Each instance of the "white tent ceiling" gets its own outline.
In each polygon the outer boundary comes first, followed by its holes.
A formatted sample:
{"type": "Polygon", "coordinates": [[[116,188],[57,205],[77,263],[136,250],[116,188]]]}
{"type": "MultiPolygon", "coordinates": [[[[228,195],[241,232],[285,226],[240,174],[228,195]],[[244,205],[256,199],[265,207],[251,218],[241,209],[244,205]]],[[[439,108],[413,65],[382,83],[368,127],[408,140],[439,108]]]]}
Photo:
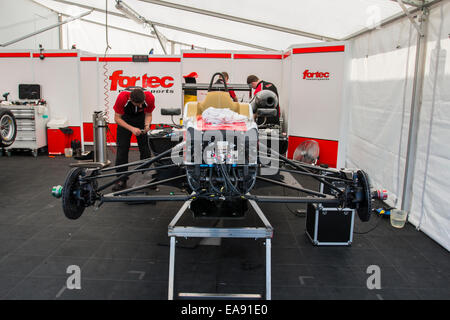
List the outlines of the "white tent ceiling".
{"type": "MultiPolygon", "coordinates": [[[[251,1],[230,0],[226,1],[194,0],[173,0],[169,1],[149,0],[124,0],[124,2],[148,20],[154,23],[162,34],[170,40],[198,47],[217,50],[267,49],[283,50],[293,44],[317,42],[323,40],[340,40],[392,17],[401,15],[403,12],[396,0],[287,0],[279,2],[265,0],[251,1]]],[[[108,3],[108,24],[110,28],[111,53],[132,53],[155,47],[155,53],[163,53],[156,39],[146,38],[144,46],[139,44],[143,37],[135,33],[150,34],[151,29],[128,18],[115,7],[116,0],[32,0],[66,16],[74,16],[94,8],[93,12],[80,21],[72,22],[65,27],[65,48],[70,47],[72,43],[77,43],[77,48],[97,53],[104,51],[106,46],[105,33],[105,10],[108,3]],[[123,29],[134,32],[132,36],[123,29]]],[[[408,0],[420,2],[422,0],[408,0]]],[[[409,9],[415,8],[407,5],[409,9]]]]}

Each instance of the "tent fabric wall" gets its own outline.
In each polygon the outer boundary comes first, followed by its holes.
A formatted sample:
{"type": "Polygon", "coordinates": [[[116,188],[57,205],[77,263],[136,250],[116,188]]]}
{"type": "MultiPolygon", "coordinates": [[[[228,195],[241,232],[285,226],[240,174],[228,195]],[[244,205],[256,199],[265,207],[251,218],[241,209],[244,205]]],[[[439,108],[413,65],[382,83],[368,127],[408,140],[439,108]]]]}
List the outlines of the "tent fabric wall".
{"type": "Polygon", "coordinates": [[[408,220],[450,251],[450,215],[448,211],[450,200],[448,193],[450,189],[450,148],[447,143],[450,136],[450,55],[450,40],[448,34],[450,27],[450,3],[446,2],[432,10],[429,18],[425,73],[418,139],[418,145],[414,175],[413,196],[411,213],[408,220]]]}
{"type": "MultiPolygon", "coordinates": [[[[349,102],[351,111],[349,127],[347,166],[362,168],[368,172],[374,186],[386,188],[390,195],[389,204],[400,208],[404,175],[413,82],[417,34],[415,30],[407,19],[402,19],[379,30],[375,30],[353,40],[352,64],[349,102]]],[[[450,22],[450,4],[445,2],[431,9],[427,32],[427,44],[425,73],[416,158],[413,187],[413,201],[409,221],[450,251],[450,216],[447,209],[450,205],[447,193],[450,188],[450,150],[446,144],[450,136],[449,127],[449,115],[445,111],[450,104],[449,91],[450,68],[446,62],[449,58],[450,41],[447,32],[450,22]]]]}
{"type": "MultiPolygon", "coordinates": [[[[401,9],[395,1],[383,0],[347,0],[343,1],[329,0],[286,0],[282,2],[276,2],[269,0],[247,1],[234,0],[222,1],[196,0],[171,0],[164,2],[212,11],[245,20],[252,20],[264,23],[303,31],[337,39],[341,39],[368,26],[376,20],[380,21],[384,19],[400,13],[401,9]]],[[[283,50],[293,43],[305,43],[318,42],[317,38],[312,38],[276,30],[238,22],[169,7],[140,0],[124,0],[125,3],[147,19],[154,22],[228,38],[235,40],[247,42],[275,50],[283,50]]],[[[160,31],[169,39],[193,44],[213,50],[249,50],[234,43],[226,42],[161,27],[160,31]]],[[[68,0],[71,4],[50,0],[32,0],[63,13],[73,15],[83,12],[76,4],[80,4],[94,7],[105,10],[105,0],[68,0]]],[[[134,29],[139,26],[137,22],[110,15],[109,20],[112,25],[134,29]]],[[[104,13],[94,12],[84,19],[93,21],[100,22],[105,22],[104,13]]],[[[108,0],[108,11],[120,13],[114,6],[115,0],[108,0]]],[[[86,43],[87,47],[77,47],[83,50],[99,53],[86,43]]],[[[104,37],[104,33],[100,33],[97,38],[104,37]]],[[[110,53],[117,53],[114,48],[110,53]]],[[[160,54],[161,50],[155,53],[160,54]]]]}
{"type": "Polygon", "coordinates": [[[415,47],[416,39],[415,30],[406,18],[382,29],[369,33],[354,40],[352,46],[352,54],[349,95],[350,112],[347,157],[347,166],[361,168],[368,172],[374,185],[381,186],[389,191],[390,199],[393,205],[397,205],[402,192],[404,166],[408,133],[414,67],[415,47]]]}
{"type": "MultiPolygon", "coordinates": [[[[13,1],[1,1],[0,8],[0,43],[2,44],[52,25],[58,23],[58,15],[38,4],[27,0],[17,0],[13,1]]],[[[38,49],[40,43],[46,49],[59,49],[59,29],[55,28],[5,47],[9,50],[16,49],[38,49]]]]}

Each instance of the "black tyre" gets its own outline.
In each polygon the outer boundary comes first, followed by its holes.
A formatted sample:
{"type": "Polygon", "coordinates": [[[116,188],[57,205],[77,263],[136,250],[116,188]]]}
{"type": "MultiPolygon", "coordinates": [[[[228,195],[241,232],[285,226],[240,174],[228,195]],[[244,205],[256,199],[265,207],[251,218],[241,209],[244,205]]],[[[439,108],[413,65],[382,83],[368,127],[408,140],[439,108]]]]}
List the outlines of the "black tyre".
{"type": "Polygon", "coordinates": [[[4,108],[0,108],[0,147],[7,147],[13,144],[15,140],[17,132],[17,127],[16,120],[12,112],[4,108]]]}
{"type": "Polygon", "coordinates": [[[358,204],[357,213],[361,221],[365,222],[369,221],[372,211],[372,199],[370,190],[371,186],[369,178],[366,172],[361,170],[357,171],[357,175],[359,183],[362,188],[362,201],[358,204]]]}
{"type": "Polygon", "coordinates": [[[82,168],[72,168],[69,172],[67,176],[63,187],[62,194],[62,202],[63,210],[65,215],[68,219],[75,220],[79,218],[83,213],[85,208],[84,201],[81,196],[82,191],[80,187],[79,177],[85,172],[82,168]]]}

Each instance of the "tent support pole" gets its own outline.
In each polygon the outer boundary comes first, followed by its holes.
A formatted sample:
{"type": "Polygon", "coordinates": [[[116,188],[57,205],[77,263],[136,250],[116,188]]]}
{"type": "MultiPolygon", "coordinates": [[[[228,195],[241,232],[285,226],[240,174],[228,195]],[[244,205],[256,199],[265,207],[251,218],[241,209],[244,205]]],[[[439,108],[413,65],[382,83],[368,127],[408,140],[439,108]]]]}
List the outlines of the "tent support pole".
{"type": "MultiPolygon", "coordinates": [[[[265,47],[241,41],[234,39],[222,37],[211,34],[201,32],[189,29],[182,28],[172,25],[162,24],[164,23],[153,22],[154,25],[160,27],[174,30],[213,39],[236,44],[265,51],[276,51],[276,49],[272,48],[265,47]]],[[[73,2],[64,0],[51,0],[57,2],[90,10],[92,9],[97,12],[105,13],[105,10],[73,2]]],[[[111,11],[107,14],[123,18],[129,18],[125,15],[117,12],[111,11]]],[[[89,20],[83,20],[92,23],[96,23],[96,22],[89,20]]]]}
{"type": "Polygon", "coordinates": [[[0,47],[5,47],[18,42],[26,39],[36,35],[52,29],[63,25],[70,22],[81,18],[93,12],[93,9],[89,10],[91,11],[86,12],[74,17],[70,17],[70,18],[64,21],[61,21],[56,24],[49,26],[31,33],[23,36],[19,38],[9,41],[5,43],[0,43],[0,47]]]}
{"type": "Polygon", "coordinates": [[[428,8],[423,8],[422,13],[419,17],[420,21],[420,26],[417,35],[417,39],[413,85],[412,99],[410,117],[408,140],[406,159],[404,177],[402,198],[401,209],[406,211],[409,213],[411,209],[413,185],[414,171],[416,159],[417,147],[417,142],[421,105],[422,107],[422,98],[424,74],[425,64],[427,35],[426,30],[429,12],[428,8]]]}
{"type": "Polygon", "coordinates": [[[414,18],[410,13],[403,2],[403,0],[397,0],[398,3],[401,8],[405,14],[417,31],[420,36],[423,36],[423,33],[419,25],[414,19],[414,18]]]}
{"type": "MultiPolygon", "coordinates": [[[[62,50],[63,48],[63,29],[62,24],[60,24],[59,27],[59,49],[62,50]]],[[[62,16],[63,15],[59,13],[58,16],[58,23],[61,23],[63,22],[62,16]]]]}

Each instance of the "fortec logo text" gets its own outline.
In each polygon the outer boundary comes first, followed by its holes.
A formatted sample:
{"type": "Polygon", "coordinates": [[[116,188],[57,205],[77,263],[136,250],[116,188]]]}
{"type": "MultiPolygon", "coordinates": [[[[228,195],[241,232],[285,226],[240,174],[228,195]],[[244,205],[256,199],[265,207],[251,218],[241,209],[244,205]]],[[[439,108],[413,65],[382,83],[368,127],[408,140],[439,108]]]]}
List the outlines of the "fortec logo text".
{"type": "Polygon", "coordinates": [[[110,91],[117,91],[118,87],[125,88],[132,86],[140,86],[144,88],[151,88],[149,92],[156,93],[174,93],[174,90],[170,89],[174,84],[174,78],[170,76],[159,77],[155,76],[148,76],[145,73],[142,77],[128,76],[122,76],[123,70],[118,70],[113,72],[109,79],[111,83],[110,91]]]}
{"type": "Polygon", "coordinates": [[[307,68],[303,73],[303,79],[306,80],[330,80],[330,73],[328,72],[310,72],[307,68]]]}

